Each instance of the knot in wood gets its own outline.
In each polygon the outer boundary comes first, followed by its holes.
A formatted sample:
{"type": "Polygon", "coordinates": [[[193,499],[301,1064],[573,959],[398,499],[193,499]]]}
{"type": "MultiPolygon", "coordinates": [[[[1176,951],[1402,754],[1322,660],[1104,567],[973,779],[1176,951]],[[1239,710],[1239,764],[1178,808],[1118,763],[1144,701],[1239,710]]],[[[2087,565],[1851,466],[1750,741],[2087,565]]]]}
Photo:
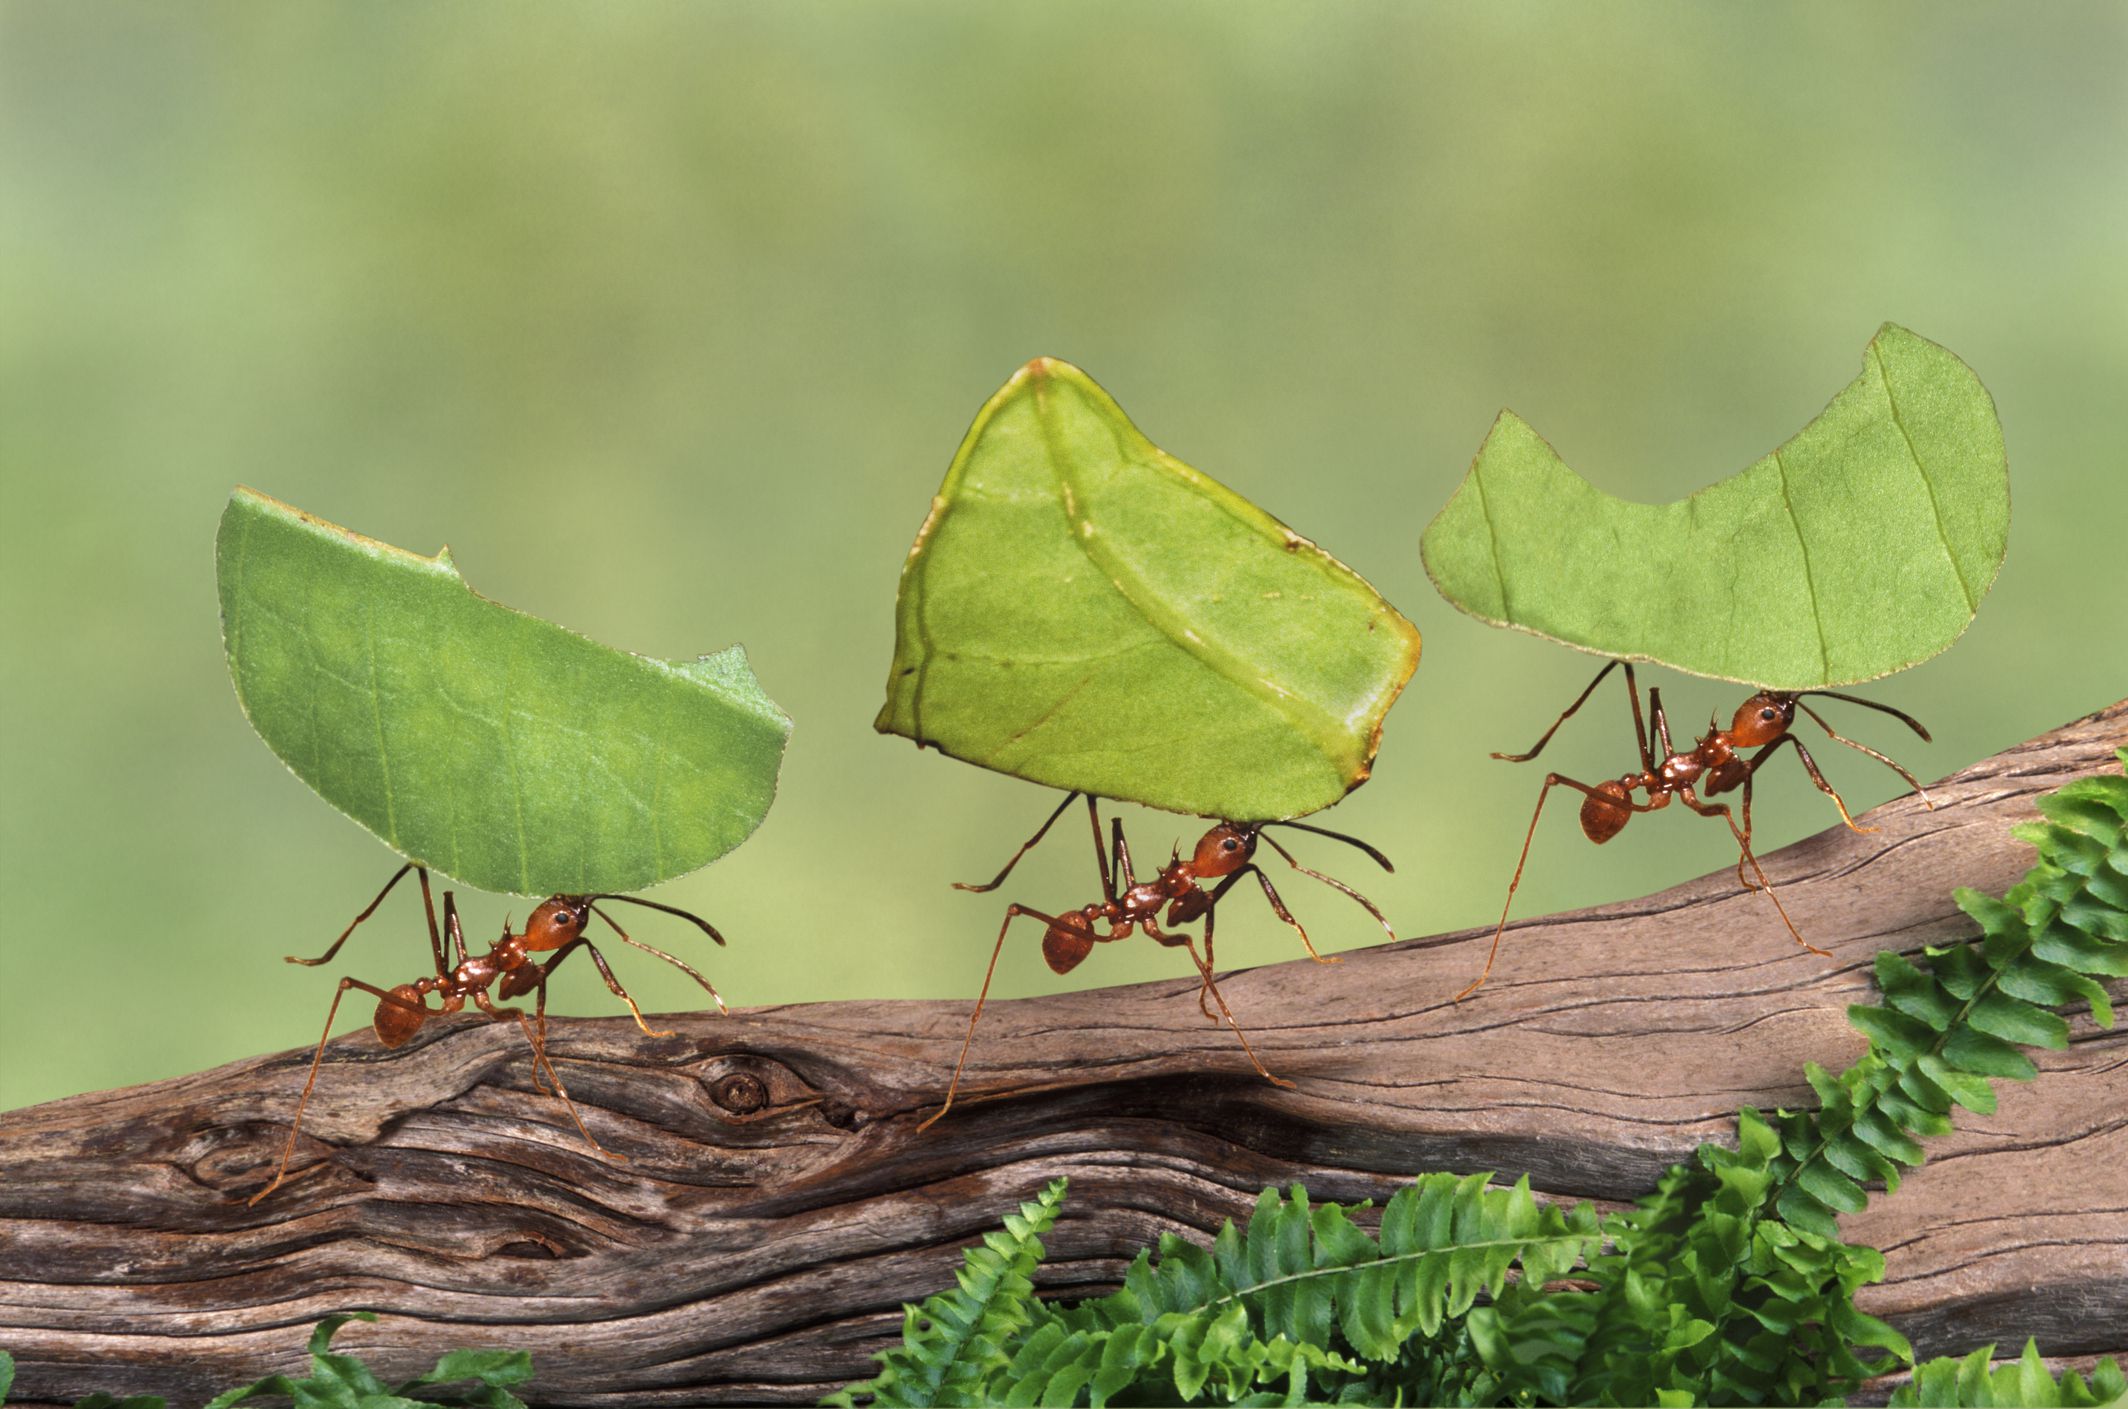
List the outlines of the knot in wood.
{"type": "Polygon", "coordinates": [[[732,1072],[716,1080],[710,1087],[710,1095],[717,1104],[734,1114],[745,1115],[756,1113],[768,1104],[770,1094],[767,1085],[760,1077],[748,1072],[732,1072]]]}

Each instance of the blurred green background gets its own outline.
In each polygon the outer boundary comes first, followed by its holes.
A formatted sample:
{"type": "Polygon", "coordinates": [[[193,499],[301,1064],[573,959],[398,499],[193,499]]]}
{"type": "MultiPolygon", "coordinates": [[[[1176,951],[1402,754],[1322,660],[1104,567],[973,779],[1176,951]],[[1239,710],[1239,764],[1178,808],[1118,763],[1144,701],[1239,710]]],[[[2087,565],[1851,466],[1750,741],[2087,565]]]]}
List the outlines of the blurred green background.
{"type": "MultiPolygon", "coordinates": [[[[168,1075],[315,1039],[332,982],[279,956],[319,951],[383,880],[395,859],[287,774],[242,721],[220,653],[210,543],[229,487],[242,481],[375,537],[427,552],[447,540],[478,590],[621,647],[677,657],[740,642],[797,725],[775,811],[743,849],[656,895],[709,914],[733,939],[709,969],[737,1003],[974,994],[1004,899],[1058,907],[1090,898],[1093,872],[1076,829],[987,899],[945,885],[989,874],[1054,796],[876,735],[898,568],[970,416],[1021,360],[1048,352],[1089,368],[1158,443],[1250,496],[1363,572],[1426,633],[1424,663],[1388,724],[1375,780],[1322,820],[1377,840],[1401,865],[1383,880],[1326,843],[1306,855],[1365,884],[1407,935],[1491,922],[1540,779],[1484,755],[1528,744],[1593,670],[1592,659],[1460,616],[1430,590],[1415,545],[1503,404],[1527,416],[1580,471],[1638,499],[1683,495],[1769,451],[1851,378],[1879,321],[1896,319],[1969,360],[1999,401],[2017,506],[2007,566],[1963,641],[1877,690],[1937,730],[1929,747],[1855,712],[1855,730],[1933,778],[2128,693],[2120,604],[2128,334],[2127,11],[2115,3],[2047,6],[779,5],[0,5],[0,598],[5,610],[0,1107],[168,1075]]],[[[1734,858],[1720,827],[1666,814],[1599,851],[1549,817],[1516,910],[1525,915],[1650,892],[1734,858]]],[[[385,984],[417,976],[426,956],[413,902],[399,897],[342,968],[385,984]]],[[[1610,697],[1555,745],[1560,768],[1601,777],[1630,761],[1623,709],[1610,697]]],[[[1768,849],[1835,820],[1799,774],[1761,792],[1768,849]]],[[[1379,937],[1349,903],[1304,882],[1285,889],[1327,949],[1379,937]]],[[[1229,965],[1293,958],[1291,936],[1252,904],[1220,926],[1229,965]]],[[[1181,975],[1182,956],[1134,942],[1098,953],[1074,984],[1181,975]]],[[[1833,748],[1832,777],[1861,805],[1899,790],[1878,764],[1833,748]]],[[[1030,926],[1001,967],[1001,994],[1054,989],[1030,926]]],[[[685,980],[646,960],[623,974],[648,1008],[696,1006],[685,980]]],[[[1653,673],[1687,725],[1740,692],[1653,673]]],[[[557,986],[561,1012],[617,1012],[588,965],[557,986]]],[[[1141,855],[1196,835],[1185,819],[1136,816],[1141,855]]],[[[472,897],[468,929],[483,938],[526,902],[472,897]]],[[[1440,997],[1472,976],[1477,948],[1441,953],[1440,997]]],[[[1790,947],[1771,918],[1737,945],[1790,947]]]]}

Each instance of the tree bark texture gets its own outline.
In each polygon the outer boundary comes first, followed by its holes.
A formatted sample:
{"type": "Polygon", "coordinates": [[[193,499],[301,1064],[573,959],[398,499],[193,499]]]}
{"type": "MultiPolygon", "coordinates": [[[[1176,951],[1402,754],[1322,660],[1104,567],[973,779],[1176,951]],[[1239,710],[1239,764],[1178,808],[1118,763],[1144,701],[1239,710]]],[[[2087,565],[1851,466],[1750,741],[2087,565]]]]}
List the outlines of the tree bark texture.
{"type": "MultiPolygon", "coordinates": [[[[517,1028],[472,1017],[436,1022],[390,1054],[364,1029],[330,1045],[289,1181],[254,1209],[244,1202],[272,1174],[306,1073],[307,1049],[9,1113],[0,1136],[0,1345],[18,1358],[17,1400],[66,1400],[93,1390],[163,1393],[182,1405],[273,1371],[301,1371],[309,1323],[343,1308],[384,1312],[340,1336],[390,1377],[420,1373],[449,1347],[525,1347],[535,1356],[534,1403],[622,1407],[809,1400],[869,1371],[868,1355],[899,1334],[900,1306],[949,1285],[962,1248],[1057,1174],[1073,1181],[1039,1284],[1053,1294],[1090,1294],[1114,1284],[1132,1251],[1166,1231],[1205,1237],[1267,1185],[1301,1181],[1320,1199],[1379,1199],[1422,1170],[1501,1170],[1558,1199],[1632,1200],[1702,1141],[1732,1139],[1737,1109],[1813,1106],[1803,1063],[1841,1069],[1865,1049],[1844,1010],[1873,997],[1872,956],[1971,936],[1953,887],[2001,892],[2032,860],[2007,829],[2034,816],[2035,795],[2107,767],[2128,740],[2127,701],[1952,776],[1868,815],[1869,836],[1837,827],[1763,859],[1796,924],[1833,959],[1793,944],[1767,902],[1725,870],[1649,898],[1514,924],[1489,984],[1461,1006],[1447,1000],[1480,965],[1491,932],[1468,931],[1232,974],[1221,985],[1270,1068],[1298,1085],[1280,1091],[1253,1074],[1231,1033],[1199,1018],[1194,978],[991,1004],[955,1112],[927,1132],[967,1024],[967,1002],[848,1002],[674,1017],[672,1038],[645,1038],[626,1017],[555,1021],[550,1047],[591,1131],[626,1163],[590,1151],[553,1098],[537,1094],[517,1028]]],[[[2002,1082],[1999,1114],[1961,1119],[1898,1193],[1845,1220],[1846,1236],[1885,1251],[1888,1277],[1860,1299],[1933,1355],[2036,1335],[2050,1356],[2128,1352],[2128,1031],[2101,1031],[2083,1013],[2033,1086],[2002,1082]]]]}

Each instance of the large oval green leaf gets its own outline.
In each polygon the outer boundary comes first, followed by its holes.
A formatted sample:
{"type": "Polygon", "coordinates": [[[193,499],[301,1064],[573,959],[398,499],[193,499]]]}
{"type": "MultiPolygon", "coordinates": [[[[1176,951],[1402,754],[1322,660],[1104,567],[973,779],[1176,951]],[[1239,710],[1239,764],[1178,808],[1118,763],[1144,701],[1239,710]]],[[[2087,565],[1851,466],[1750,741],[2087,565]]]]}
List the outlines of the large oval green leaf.
{"type": "Polygon", "coordinates": [[[2010,516],[2003,438],[1992,400],[1971,369],[1946,349],[1888,323],[1867,348],[1862,373],[1812,422],[1768,458],[1679,502],[1653,506],[1617,500],[1580,478],[1522,419],[1503,411],[1460,488],[1423,534],[1421,556],[1441,595],[1474,616],[1606,656],[1657,662],[1690,673],[1778,689],[1818,688],[1873,680],[1944,650],[1968,626],[2005,553],[2010,516]]]}
{"type": "Polygon", "coordinates": [[[700,867],[745,840],[770,807],[790,722],[763,693],[738,646],[696,661],[662,662],[618,651],[476,595],[444,553],[428,559],[358,535],[240,487],[224,513],[217,538],[217,571],[226,651],[240,703],[261,737],[299,778],[405,856],[480,889],[533,895],[636,890],[700,867]]]}
{"type": "Polygon", "coordinates": [[[1093,380],[1069,364],[1040,358],[1024,367],[983,407],[960,448],[903,570],[897,603],[897,647],[878,727],[976,764],[1041,783],[1180,812],[1250,821],[1293,817],[1330,805],[1368,776],[1384,715],[1418,663],[1419,633],[1353,571],[1254,505],[1152,445],[1093,380]]]}

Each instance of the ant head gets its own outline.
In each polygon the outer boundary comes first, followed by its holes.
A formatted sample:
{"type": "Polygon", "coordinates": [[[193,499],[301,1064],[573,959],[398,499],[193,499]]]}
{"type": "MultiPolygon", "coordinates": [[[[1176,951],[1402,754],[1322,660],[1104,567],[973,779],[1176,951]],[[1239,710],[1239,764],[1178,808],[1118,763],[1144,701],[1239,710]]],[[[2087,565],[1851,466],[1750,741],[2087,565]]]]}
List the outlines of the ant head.
{"type": "Polygon", "coordinates": [[[554,895],[539,905],[529,917],[524,935],[524,947],[530,951],[545,951],[558,949],[579,937],[589,922],[592,913],[589,898],[580,896],[554,895]]]}
{"type": "Polygon", "coordinates": [[[1225,876],[1239,870],[1252,859],[1257,841],[1256,826],[1230,822],[1221,822],[1206,832],[1196,845],[1191,864],[1191,871],[1200,878],[1225,876]]]}
{"type": "Polygon", "coordinates": [[[1762,691],[1751,697],[1737,710],[1730,732],[1732,744],[1739,747],[1753,747],[1773,742],[1786,733],[1794,720],[1796,705],[1792,695],[1774,691],[1762,691]]]}

